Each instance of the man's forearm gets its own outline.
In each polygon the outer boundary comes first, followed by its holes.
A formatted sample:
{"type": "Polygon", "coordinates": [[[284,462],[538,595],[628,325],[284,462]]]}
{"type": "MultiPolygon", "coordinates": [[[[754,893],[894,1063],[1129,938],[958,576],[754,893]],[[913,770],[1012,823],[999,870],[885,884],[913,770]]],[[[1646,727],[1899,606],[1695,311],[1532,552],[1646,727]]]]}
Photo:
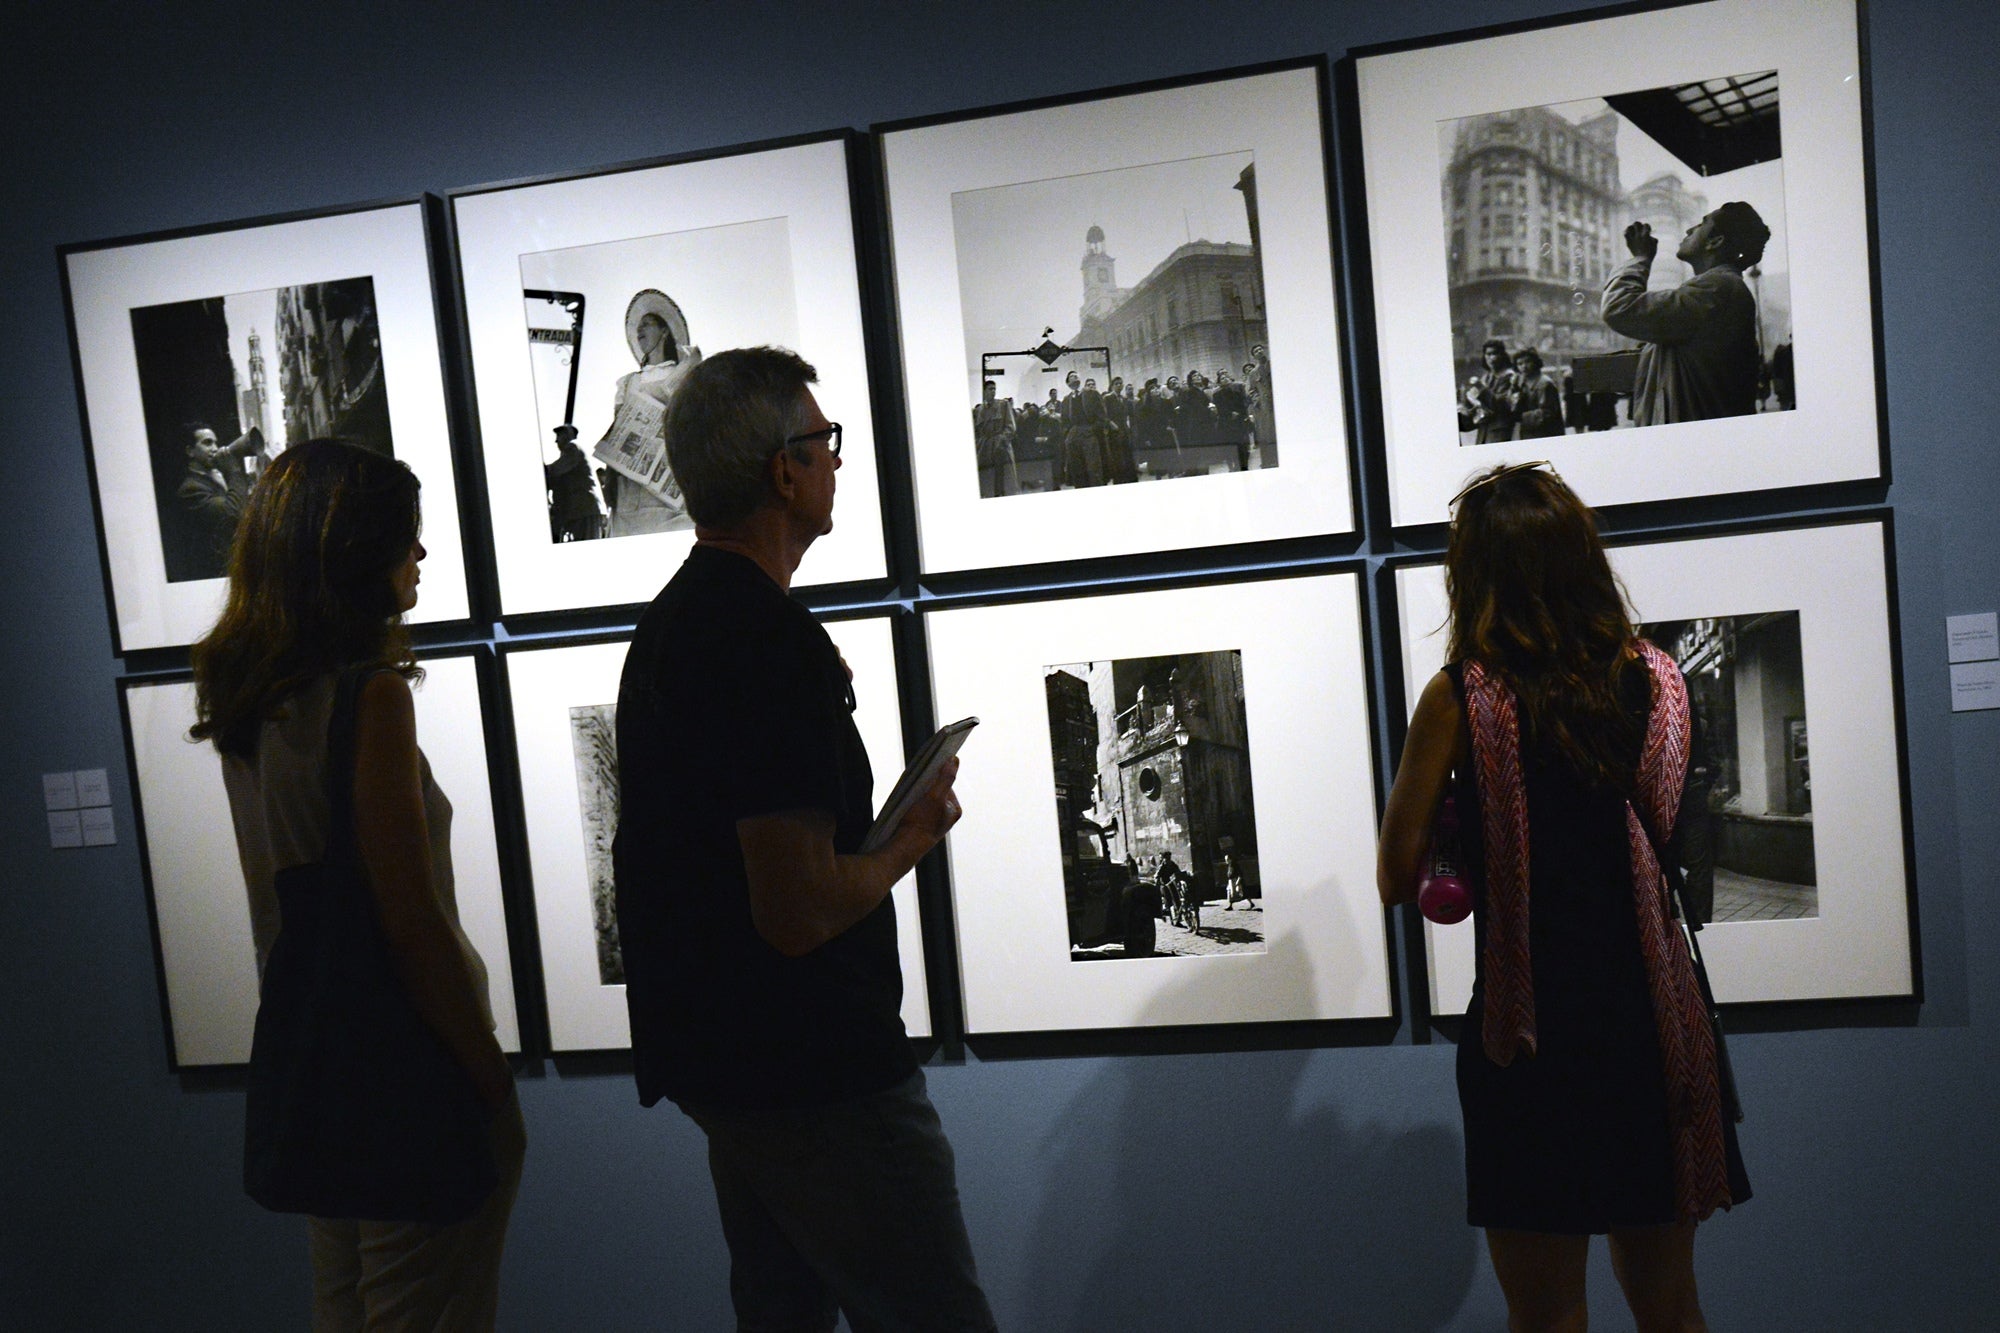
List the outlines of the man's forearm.
{"type": "Polygon", "coordinates": [[[879,850],[864,854],[838,854],[833,851],[833,817],[822,812],[804,810],[741,820],[737,826],[748,880],[752,922],[759,935],[781,953],[791,957],[808,953],[848,930],[875,910],[893,887],[935,843],[933,837],[906,825],[879,850]]]}

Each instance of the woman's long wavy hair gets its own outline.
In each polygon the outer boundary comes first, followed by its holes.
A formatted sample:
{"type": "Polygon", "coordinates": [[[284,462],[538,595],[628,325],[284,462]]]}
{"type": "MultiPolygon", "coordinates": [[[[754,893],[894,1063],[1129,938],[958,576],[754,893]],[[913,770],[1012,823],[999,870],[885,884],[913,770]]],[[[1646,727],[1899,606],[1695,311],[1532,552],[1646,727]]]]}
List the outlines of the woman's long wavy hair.
{"type": "Polygon", "coordinates": [[[266,470],[249,497],[230,548],[227,604],[216,624],[192,649],[197,719],[189,738],[212,741],[224,755],[254,756],[261,726],[292,693],[317,676],[351,666],[379,664],[412,678],[418,675],[391,581],[417,539],[420,524],[419,481],[406,465],[345,440],[318,439],[289,448],[266,470]]]}
{"type": "Polygon", "coordinates": [[[1449,660],[1477,659],[1507,683],[1519,702],[1522,736],[1550,744],[1581,771],[1608,785],[1629,786],[1632,762],[1644,726],[1621,704],[1620,678],[1633,657],[1635,633],[1623,592],[1609,565],[1593,514],[1558,476],[1542,469],[1495,467],[1463,492],[1450,533],[1444,568],[1451,619],[1449,660]]]}

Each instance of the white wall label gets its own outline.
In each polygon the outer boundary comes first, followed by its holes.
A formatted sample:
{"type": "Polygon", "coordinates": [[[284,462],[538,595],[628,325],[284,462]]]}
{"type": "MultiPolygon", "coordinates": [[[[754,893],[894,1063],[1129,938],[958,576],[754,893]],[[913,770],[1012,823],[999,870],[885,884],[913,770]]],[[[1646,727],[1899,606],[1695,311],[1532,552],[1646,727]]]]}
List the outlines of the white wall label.
{"type": "Polygon", "coordinates": [[[117,842],[112,810],[107,807],[86,808],[79,812],[81,840],[84,846],[104,846],[113,845],[117,842]]]}
{"type": "Polygon", "coordinates": [[[1954,712],[2000,709],[2000,660],[1954,664],[1950,667],[1952,688],[1952,708],[1954,712]]]}
{"type": "Polygon", "coordinates": [[[1947,617],[1948,659],[1951,663],[1977,662],[2000,658],[2000,613],[1988,612],[1947,617]]]}
{"type": "Polygon", "coordinates": [[[112,803],[108,780],[107,770],[102,768],[75,771],[74,775],[77,804],[80,808],[108,806],[112,803]]]}
{"type": "Polygon", "coordinates": [[[46,809],[50,811],[73,810],[78,807],[76,775],[73,771],[43,773],[42,778],[46,809]]]}
{"type": "Polygon", "coordinates": [[[50,842],[51,848],[65,848],[80,847],[84,845],[79,811],[72,810],[48,811],[50,842]]]}

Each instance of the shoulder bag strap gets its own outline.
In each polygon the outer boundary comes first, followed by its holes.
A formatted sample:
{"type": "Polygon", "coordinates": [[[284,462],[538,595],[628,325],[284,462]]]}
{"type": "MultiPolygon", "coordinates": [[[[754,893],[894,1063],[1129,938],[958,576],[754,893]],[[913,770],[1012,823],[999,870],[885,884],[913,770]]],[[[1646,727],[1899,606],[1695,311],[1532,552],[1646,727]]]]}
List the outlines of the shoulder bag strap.
{"type": "Polygon", "coordinates": [[[1684,875],[1676,857],[1670,855],[1657,836],[1656,829],[1637,801],[1629,803],[1652,846],[1671,895],[1670,904],[1687,928],[1681,932],[1687,942],[1701,998],[1714,1034],[1719,1090],[1724,1112],[1739,1124],[1745,1118],[1730,1059],[1724,1042],[1719,1009],[1698,940],[1703,925],[1686,900],[1684,875]]]}
{"type": "Polygon", "coordinates": [[[355,831],[354,796],[358,722],[358,701],[361,688],[374,671],[362,668],[347,668],[338,675],[329,721],[326,747],[329,820],[327,846],[322,860],[333,865],[359,865],[359,854],[355,831]]]}

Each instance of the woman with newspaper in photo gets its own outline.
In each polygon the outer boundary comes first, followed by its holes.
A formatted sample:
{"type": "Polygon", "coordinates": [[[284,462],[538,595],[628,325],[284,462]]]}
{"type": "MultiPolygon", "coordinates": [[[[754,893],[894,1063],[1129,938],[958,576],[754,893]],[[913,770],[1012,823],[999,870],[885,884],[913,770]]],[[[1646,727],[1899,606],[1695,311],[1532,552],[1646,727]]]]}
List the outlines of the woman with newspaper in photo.
{"type": "Polygon", "coordinates": [[[686,320],[677,304],[660,290],[648,288],[637,293],[628,305],[625,318],[626,337],[639,368],[618,379],[612,426],[593,452],[604,466],[598,471],[610,511],[609,535],[614,537],[689,528],[693,525],[667,460],[664,430],[667,407],[678,384],[702,358],[700,350],[689,342],[686,320]]]}

